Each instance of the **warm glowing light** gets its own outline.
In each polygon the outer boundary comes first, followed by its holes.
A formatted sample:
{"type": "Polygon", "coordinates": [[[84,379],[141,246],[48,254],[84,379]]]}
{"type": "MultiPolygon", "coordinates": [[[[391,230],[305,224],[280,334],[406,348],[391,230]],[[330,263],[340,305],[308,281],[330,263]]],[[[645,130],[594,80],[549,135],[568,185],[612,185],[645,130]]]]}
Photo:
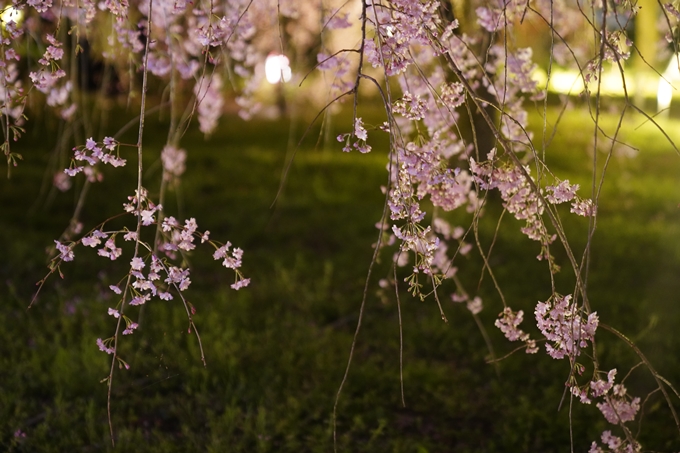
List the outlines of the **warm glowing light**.
{"type": "Polygon", "coordinates": [[[274,84],[281,82],[281,81],[286,82],[290,81],[292,76],[289,59],[283,55],[269,55],[265,62],[265,75],[268,82],[274,84]]]}
{"type": "MultiPolygon", "coordinates": [[[[588,85],[588,89],[592,91],[598,90],[601,95],[616,97],[632,96],[637,93],[646,96],[653,96],[655,91],[649,89],[649,80],[639,74],[624,84],[623,72],[625,68],[613,64],[606,65],[600,73],[594,74],[588,85]]],[[[538,82],[541,87],[546,86],[550,92],[577,96],[584,92],[586,88],[583,75],[578,71],[571,69],[565,69],[554,67],[551,72],[549,80],[547,73],[541,69],[537,69],[532,76],[534,80],[538,82]]],[[[680,83],[680,73],[676,80],[680,83]]]]}
{"type": "Polygon", "coordinates": [[[671,59],[666,69],[663,73],[661,78],[659,79],[657,91],[657,107],[658,111],[664,111],[669,109],[673,98],[673,94],[676,89],[673,85],[680,82],[680,76],[679,61],[680,55],[676,54],[671,59]]]}
{"type": "Polygon", "coordinates": [[[17,24],[19,24],[23,18],[23,11],[15,8],[11,6],[4,8],[0,14],[0,19],[3,25],[8,22],[12,21],[17,24]]]}
{"type": "Polygon", "coordinates": [[[577,95],[584,91],[584,86],[583,79],[578,72],[569,70],[560,69],[556,67],[552,69],[549,79],[547,72],[540,68],[536,68],[532,74],[532,79],[537,82],[538,86],[542,88],[547,87],[548,91],[562,94],[577,95]]]}
{"type": "Polygon", "coordinates": [[[575,71],[561,70],[556,68],[552,70],[548,87],[549,90],[560,93],[574,95],[579,95],[584,89],[583,79],[579,73],[575,71]]]}

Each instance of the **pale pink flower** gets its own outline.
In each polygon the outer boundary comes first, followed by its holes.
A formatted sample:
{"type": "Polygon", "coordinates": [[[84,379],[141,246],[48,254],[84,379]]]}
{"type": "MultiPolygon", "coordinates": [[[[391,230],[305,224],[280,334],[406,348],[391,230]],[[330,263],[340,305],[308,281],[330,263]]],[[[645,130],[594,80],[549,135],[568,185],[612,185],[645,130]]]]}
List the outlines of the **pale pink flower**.
{"type": "Polygon", "coordinates": [[[189,286],[191,282],[189,278],[189,270],[180,268],[174,266],[170,266],[167,273],[168,276],[165,280],[166,283],[173,284],[177,284],[179,291],[184,291],[189,286]]]}
{"type": "Polygon", "coordinates": [[[567,202],[572,200],[575,196],[576,192],[579,188],[578,184],[571,185],[568,180],[564,180],[556,186],[547,186],[546,189],[549,193],[545,197],[547,201],[551,203],[556,204],[567,202]]]}
{"type": "Polygon", "coordinates": [[[103,142],[104,146],[110,151],[114,150],[117,145],[118,147],[118,143],[114,138],[110,137],[104,137],[103,142]]]}
{"type": "Polygon", "coordinates": [[[616,450],[622,445],[622,441],[619,437],[612,435],[611,431],[607,430],[602,433],[601,437],[601,441],[605,444],[612,450],[616,450]]]}
{"type": "Polygon", "coordinates": [[[65,245],[56,240],[54,240],[56,247],[60,254],[59,257],[62,260],[66,262],[71,261],[74,259],[74,254],[72,248],[72,246],[65,245]]]}
{"type": "Polygon", "coordinates": [[[150,225],[155,222],[155,220],[154,216],[155,210],[152,210],[148,209],[146,210],[142,210],[141,213],[141,217],[142,225],[146,226],[150,225]]]}
{"type": "Polygon", "coordinates": [[[114,260],[121,256],[122,252],[122,249],[116,247],[114,238],[109,238],[106,242],[103,248],[98,250],[98,255],[110,258],[108,259],[114,260]]]}
{"type": "Polygon", "coordinates": [[[157,292],[156,286],[149,280],[143,279],[143,275],[140,274],[137,280],[133,283],[133,287],[141,291],[151,291],[151,294],[155,296],[157,292]]]}
{"type": "Polygon", "coordinates": [[[640,408],[640,397],[636,397],[629,401],[622,399],[618,399],[610,398],[609,400],[602,403],[598,403],[597,406],[608,421],[613,424],[623,423],[634,420],[636,415],[640,408]]]}
{"type": "Polygon", "coordinates": [[[403,94],[403,98],[395,102],[393,108],[393,112],[401,115],[410,120],[419,120],[423,119],[426,113],[427,105],[426,100],[419,95],[414,95],[408,91],[403,94]]]}
{"type": "Polygon", "coordinates": [[[100,239],[97,238],[93,236],[89,236],[87,237],[83,237],[81,242],[84,246],[88,246],[93,248],[101,243],[100,239]]]}
{"type": "Polygon", "coordinates": [[[61,172],[56,172],[53,178],[53,184],[56,188],[62,192],[66,192],[70,189],[72,184],[68,174],[61,172]]]}
{"type": "Polygon", "coordinates": [[[166,180],[172,180],[179,177],[184,173],[185,169],[186,156],[187,154],[184,149],[179,149],[170,145],[166,145],[161,154],[161,159],[166,175],[166,180]]]}
{"type": "Polygon", "coordinates": [[[465,102],[465,98],[466,94],[465,89],[462,83],[458,82],[454,82],[452,83],[443,85],[441,93],[441,101],[447,109],[454,109],[460,106],[465,102]]]}
{"type": "Polygon", "coordinates": [[[57,61],[62,59],[64,51],[61,47],[53,46],[48,46],[48,47],[44,54],[42,58],[37,61],[43,65],[49,65],[51,61],[57,61]]]}
{"type": "Polygon", "coordinates": [[[218,260],[224,258],[226,255],[228,251],[231,246],[231,242],[227,242],[227,243],[217,249],[213,254],[213,256],[214,260],[218,260]]]}
{"type": "Polygon", "coordinates": [[[523,311],[513,312],[510,307],[506,307],[503,312],[499,315],[500,319],[495,320],[495,326],[499,328],[510,341],[523,341],[526,345],[525,353],[529,354],[533,354],[538,351],[535,340],[530,339],[529,334],[519,329],[519,325],[523,320],[523,311]]]}
{"type": "Polygon", "coordinates": [[[478,314],[482,311],[483,307],[482,300],[480,297],[476,297],[470,301],[467,302],[467,307],[469,311],[473,314],[478,314]]]}
{"type": "Polygon", "coordinates": [[[586,388],[581,388],[577,385],[572,385],[570,389],[571,394],[575,396],[579,397],[581,403],[586,404],[590,404],[591,402],[590,398],[588,396],[588,389],[586,388]]]}
{"type": "Polygon", "coordinates": [[[84,149],[76,149],[74,153],[74,159],[77,161],[87,161],[90,165],[94,165],[97,163],[98,159],[94,157],[90,156],[86,154],[84,149]]]}
{"type": "Polygon", "coordinates": [[[363,121],[362,118],[358,117],[355,120],[355,127],[354,134],[359,140],[366,141],[367,139],[367,132],[363,125],[363,121]]]}
{"type": "Polygon", "coordinates": [[[64,169],[64,173],[72,177],[81,172],[85,169],[84,168],[83,166],[77,166],[75,167],[64,169]]]}
{"type": "Polygon", "coordinates": [[[596,208],[593,203],[589,198],[584,200],[577,200],[572,203],[571,212],[581,216],[588,217],[595,215],[596,211],[596,208]]]}
{"type": "Polygon", "coordinates": [[[608,382],[603,381],[598,379],[597,381],[591,381],[590,386],[591,391],[593,397],[598,397],[607,394],[609,390],[613,387],[615,378],[617,371],[616,369],[613,369],[608,372],[608,382]]]}
{"type": "Polygon", "coordinates": [[[368,62],[375,68],[381,67],[381,59],[378,53],[376,45],[373,39],[366,39],[364,42],[364,54],[366,57],[368,62]]]}
{"type": "Polygon", "coordinates": [[[129,335],[134,333],[134,329],[135,331],[138,327],[138,324],[134,322],[132,322],[128,324],[126,328],[122,333],[124,335],[129,335]]]}
{"type": "Polygon", "coordinates": [[[518,312],[514,312],[507,306],[500,315],[500,319],[495,320],[495,326],[501,330],[508,340],[513,341],[519,340],[523,341],[530,336],[517,327],[520,325],[523,320],[523,310],[519,310],[518,312]]]}
{"type": "Polygon", "coordinates": [[[143,259],[139,257],[136,257],[131,260],[131,268],[138,271],[142,270],[145,266],[145,264],[143,259]]]}
{"type": "Polygon", "coordinates": [[[137,232],[135,231],[128,231],[123,237],[125,241],[135,241],[137,238],[137,232]]]}
{"type": "Polygon", "coordinates": [[[198,226],[196,222],[195,218],[191,218],[187,220],[185,220],[185,225],[184,227],[187,234],[193,235],[193,233],[197,230],[198,226]]]}
{"type": "Polygon", "coordinates": [[[451,293],[451,297],[452,301],[457,303],[466,302],[470,299],[469,298],[466,294],[458,293],[457,292],[452,294],[451,293]]]}
{"type": "Polygon", "coordinates": [[[126,165],[127,160],[122,158],[108,154],[109,158],[105,163],[108,163],[114,167],[121,167],[126,165]]]}
{"type": "Polygon", "coordinates": [[[215,72],[209,76],[200,78],[195,86],[194,91],[198,105],[198,111],[199,127],[200,131],[207,135],[211,134],[217,126],[219,118],[222,116],[224,103],[222,92],[222,78],[215,72]]]}
{"type": "Polygon", "coordinates": [[[181,226],[173,216],[168,216],[163,219],[162,225],[162,229],[165,233],[172,230],[172,228],[177,228],[181,226]]]}
{"type": "Polygon", "coordinates": [[[589,450],[588,449],[588,453],[605,453],[604,450],[601,449],[597,443],[598,442],[593,441],[589,450]]]}
{"type": "Polygon", "coordinates": [[[536,307],[535,314],[537,325],[547,340],[546,349],[550,356],[556,359],[560,359],[566,356],[573,358],[580,355],[580,350],[588,345],[588,341],[592,341],[599,321],[597,314],[593,312],[586,317],[582,314],[582,309],[571,301],[572,295],[562,296],[556,294],[545,303],[539,302],[536,307]]]}
{"type": "Polygon", "coordinates": [[[433,218],[432,224],[433,230],[444,237],[444,239],[451,239],[451,225],[445,220],[439,217],[433,218]]]}
{"type": "Polygon", "coordinates": [[[139,295],[130,300],[129,304],[132,306],[142,305],[146,302],[150,300],[151,296],[148,294],[142,294],[144,295],[139,295]]]}
{"type": "Polygon", "coordinates": [[[249,285],[250,281],[250,279],[249,278],[245,278],[239,280],[235,283],[231,285],[231,289],[238,290],[249,285]]]}
{"type": "Polygon", "coordinates": [[[100,351],[105,352],[108,354],[113,354],[116,350],[107,346],[106,346],[105,342],[100,338],[99,337],[96,341],[96,342],[100,350],[100,351]]]}
{"type": "Polygon", "coordinates": [[[478,7],[475,11],[477,15],[477,21],[483,28],[492,33],[496,32],[504,28],[506,20],[503,16],[503,12],[498,9],[494,9],[483,7],[478,7]]]}

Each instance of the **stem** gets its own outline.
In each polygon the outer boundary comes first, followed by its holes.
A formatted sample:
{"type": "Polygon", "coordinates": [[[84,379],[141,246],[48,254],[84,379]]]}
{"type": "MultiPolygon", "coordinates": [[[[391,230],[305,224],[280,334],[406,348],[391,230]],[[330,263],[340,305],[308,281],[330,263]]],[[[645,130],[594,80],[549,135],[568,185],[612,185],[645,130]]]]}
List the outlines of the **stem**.
{"type": "Polygon", "coordinates": [[[627,337],[625,335],[614,328],[606,324],[600,323],[599,326],[612,333],[627,344],[640,358],[644,363],[654,378],[659,389],[663,394],[665,399],[672,414],[679,432],[680,432],[680,420],[672,403],[669,395],[664,385],[665,383],[674,392],[676,396],[680,398],[680,394],[678,392],[667,380],[657,373],[657,372],[649,361],[639,348],[627,337]]]}
{"type": "MultiPolygon", "coordinates": [[[[147,65],[151,39],[152,17],[152,12],[153,0],[149,0],[148,14],[147,37],[145,45],[143,69],[143,75],[138,138],[137,145],[137,157],[138,161],[137,174],[137,219],[136,236],[133,260],[138,257],[140,246],[140,239],[142,223],[141,216],[142,207],[143,155],[142,143],[145,119],[146,97],[148,78],[148,74],[147,65]]],[[[113,357],[111,361],[111,366],[108,378],[107,409],[108,421],[112,446],[115,446],[115,442],[111,412],[111,402],[113,375],[115,368],[118,351],[118,343],[125,305],[132,274],[128,273],[127,279],[125,287],[125,292],[121,301],[120,312],[116,327],[114,336],[113,357]]]]}
{"type": "Polygon", "coordinates": [[[393,274],[395,289],[395,294],[397,302],[398,315],[399,327],[399,338],[400,342],[399,357],[400,379],[400,386],[402,405],[404,407],[406,407],[404,391],[403,364],[403,331],[402,320],[401,307],[398,284],[396,269],[396,263],[393,263],[393,274]]]}

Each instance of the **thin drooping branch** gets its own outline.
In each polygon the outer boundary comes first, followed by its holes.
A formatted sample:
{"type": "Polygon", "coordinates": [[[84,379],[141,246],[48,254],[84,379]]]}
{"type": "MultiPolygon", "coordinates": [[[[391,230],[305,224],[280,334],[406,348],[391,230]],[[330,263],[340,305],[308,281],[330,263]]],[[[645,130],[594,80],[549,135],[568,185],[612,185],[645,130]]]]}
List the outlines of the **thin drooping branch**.
{"type": "Polygon", "coordinates": [[[621,332],[614,328],[604,323],[600,323],[600,327],[612,333],[629,346],[640,358],[656,381],[658,388],[662,393],[672,415],[679,433],[680,433],[680,419],[671,400],[666,388],[667,385],[680,400],[680,394],[673,385],[669,383],[666,379],[657,372],[651,363],[637,345],[621,332]]]}
{"type": "MultiPolygon", "coordinates": [[[[541,191],[529,174],[522,163],[519,158],[513,150],[510,141],[503,136],[486,110],[482,105],[483,101],[474,95],[475,91],[452,59],[449,54],[444,54],[452,71],[464,86],[478,111],[494,135],[494,137],[525,178],[525,180],[540,201],[542,205],[548,205],[541,191]]],[[[587,311],[591,311],[587,296],[584,290],[581,280],[578,263],[562,228],[559,228],[559,222],[555,213],[547,209],[548,216],[555,229],[560,240],[565,249],[568,258],[576,275],[577,285],[581,291],[587,311]]]]}
{"type": "Polygon", "coordinates": [[[399,287],[397,283],[396,263],[393,263],[392,267],[393,271],[394,286],[395,292],[395,296],[397,303],[397,307],[399,327],[399,361],[400,383],[400,389],[402,406],[406,407],[404,388],[403,361],[403,330],[401,306],[401,301],[399,287]]]}
{"type": "MultiPolygon", "coordinates": [[[[146,113],[146,97],[148,82],[148,59],[152,37],[152,16],[153,0],[149,0],[148,11],[147,18],[148,16],[147,34],[145,46],[142,73],[142,86],[138,135],[137,144],[137,187],[136,191],[137,203],[137,221],[135,243],[133,256],[133,260],[139,256],[141,239],[143,190],[143,137],[146,113]]],[[[118,317],[115,330],[113,344],[113,356],[111,360],[111,365],[107,383],[107,411],[110,434],[112,445],[115,446],[115,440],[111,410],[112,388],[114,372],[118,357],[118,342],[121,330],[121,326],[124,319],[122,315],[124,311],[126,303],[126,298],[133,273],[129,272],[127,276],[127,281],[125,287],[125,291],[121,301],[120,310],[121,316],[118,317]]]]}

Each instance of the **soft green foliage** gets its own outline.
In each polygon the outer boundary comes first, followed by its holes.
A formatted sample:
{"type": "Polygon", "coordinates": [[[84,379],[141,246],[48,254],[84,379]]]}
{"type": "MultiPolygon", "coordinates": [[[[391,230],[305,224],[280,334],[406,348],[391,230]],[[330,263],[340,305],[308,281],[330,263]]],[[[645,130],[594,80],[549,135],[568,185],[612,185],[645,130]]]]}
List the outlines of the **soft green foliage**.
{"type": "MultiPolygon", "coordinates": [[[[209,142],[189,132],[182,144],[189,152],[187,177],[166,202],[167,211],[196,219],[217,238],[227,238],[245,250],[244,270],[253,283],[236,294],[206,248],[192,253],[193,283],[186,296],[197,309],[196,322],[202,335],[208,366],[203,369],[195,337],[187,332],[186,314],[176,301],[145,306],[140,330],[122,343],[121,353],[133,368],[116,374],[112,410],[118,451],[189,452],[332,451],[331,412],[348,354],[384,200],[377,188],[386,181],[385,151],[378,142],[369,156],[315,148],[316,131],[297,152],[281,194],[272,208],[286,160],[288,124],[227,118],[209,142]]],[[[527,356],[521,352],[493,366],[486,363],[488,352],[481,334],[465,306],[449,302],[446,283],[441,292],[450,324],[442,323],[433,300],[422,303],[402,295],[405,408],[401,407],[399,376],[399,330],[395,297],[377,295],[377,279],[389,276],[389,259],[386,253],[375,270],[355,358],[338,410],[338,451],[367,452],[569,451],[569,401],[557,412],[569,368],[543,355],[527,356]]],[[[117,266],[94,276],[88,263],[102,263],[91,250],[77,250],[78,260],[62,267],[66,280],[50,279],[33,309],[26,311],[36,281],[46,273],[44,250],[66,225],[74,204],[73,193],[38,193],[49,152],[35,129],[20,146],[25,160],[9,180],[0,179],[0,323],[0,451],[104,451],[111,448],[106,413],[106,387],[98,382],[108,374],[107,356],[98,351],[94,340],[112,331],[105,288],[122,272],[117,266]],[[14,437],[17,429],[27,437],[14,437]]],[[[641,151],[633,158],[615,151],[602,196],[588,284],[591,303],[603,321],[629,334],[670,382],[680,383],[676,321],[680,316],[676,270],[680,264],[680,192],[677,181],[680,159],[668,145],[645,138],[648,125],[631,133],[642,122],[632,117],[624,130],[641,151]]],[[[526,325],[532,321],[531,306],[546,297],[550,278],[542,264],[531,260],[539,250],[519,232],[519,224],[506,216],[490,260],[510,305],[528,311],[526,325]]],[[[577,110],[562,117],[576,133],[556,136],[545,152],[561,177],[581,184],[587,195],[592,167],[590,121],[577,110]]],[[[118,212],[132,185],[108,172],[106,181],[92,188],[83,217],[86,226],[118,212]]],[[[679,446],[665,402],[655,393],[644,410],[642,443],[649,448],[665,450],[679,446]]],[[[576,404],[572,411],[575,448],[583,452],[606,426],[597,408],[576,404]]],[[[637,364],[630,350],[603,330],[597,334],[603,370],[615,363],[637,364]]],[[[148,173],[158,171],[164,126],[152,117],[148,122],[146,150],[148,173]]],[[[481,319],[490,327],[502,307],[487,275],[478,291],[486,303],[481,319]]],[[[491,199],[479,227],[482,244],[487,250],[501,209],[491,199]]],[[[483,263],[474,256],[459,263],[461,277],[469,290],[478,287],[483,263]]],[[[587,220],[566,215],[562,216],[576,251],[583,250],[587,220]]],[[[626,383],[638,394],[651,390],[647,372],[638,367],[626,383]]],[[[495,329],[489,332],[498,357],[513,349],[495,329]]],[[[574,278],[566,271],[558,277],[566,293],[574,278]]],[[[601,169],[606,157],[606,149],[597,157],[601,169]]],[[[563,253],[554,251],[559,264],[565,264],[563,253]]]]}

